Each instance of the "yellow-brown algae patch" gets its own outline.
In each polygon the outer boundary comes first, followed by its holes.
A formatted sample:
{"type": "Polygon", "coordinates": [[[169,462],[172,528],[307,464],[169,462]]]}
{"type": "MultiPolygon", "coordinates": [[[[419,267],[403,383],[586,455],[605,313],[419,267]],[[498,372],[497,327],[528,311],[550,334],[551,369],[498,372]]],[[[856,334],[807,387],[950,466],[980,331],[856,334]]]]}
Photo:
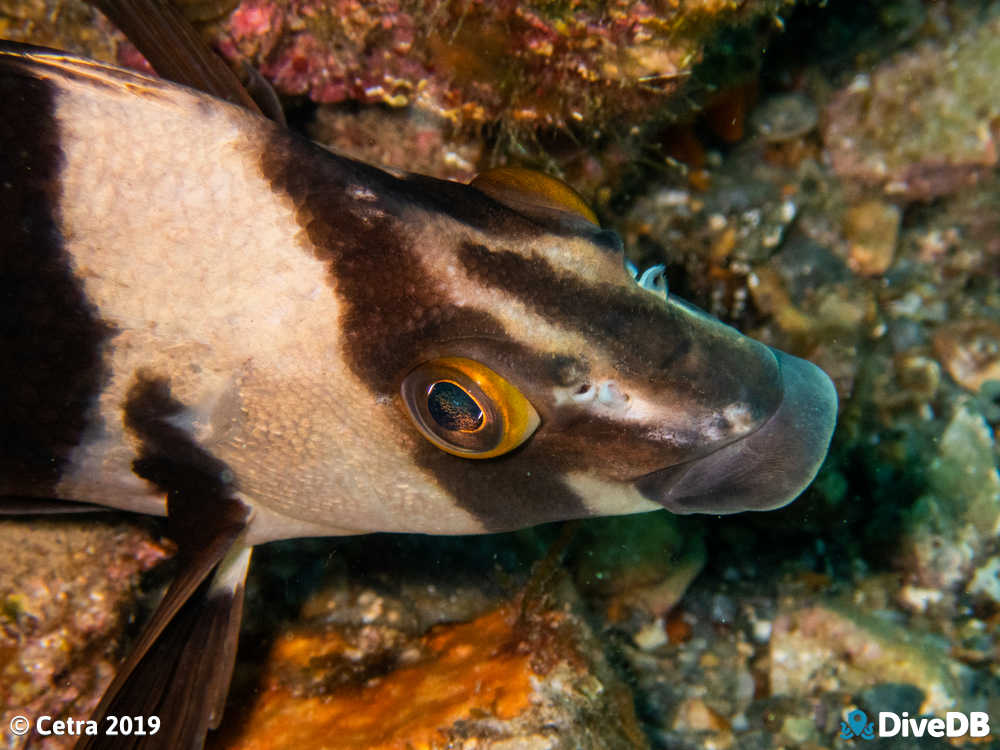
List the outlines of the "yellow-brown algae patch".
{"type": "Polygon", "coordinates": [[[517,648],[520,640],[515,628],[516,611],[506,606],[466,623],[436,627],[419,640],[424,656],[419,662],[358,685],[337,686],[324,695],[299,696],[273,677],[286,664],[302,665],[345,649],[346,641],[331,633],[298,635],[281,640],[272,651],[264,687],[236,737],[230,737],[222,747],[261,750],[320,748],[327,750],[422,750],[440,746],[446,740],[443,731],[462,719],[490,716],[503,720],[514,719],[531,706],[533,692],[530,650],[517,648]]]}

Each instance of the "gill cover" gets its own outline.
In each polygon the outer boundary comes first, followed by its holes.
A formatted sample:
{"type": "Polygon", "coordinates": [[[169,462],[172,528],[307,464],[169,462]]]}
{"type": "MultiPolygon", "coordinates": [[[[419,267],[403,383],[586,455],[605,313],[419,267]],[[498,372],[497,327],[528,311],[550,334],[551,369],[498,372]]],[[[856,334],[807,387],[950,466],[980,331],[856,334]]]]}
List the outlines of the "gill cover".
{"type": "Polygon", "coordinates": [[[401,393],[410,418],[423,436],[439,449],[458,457],[484,459],[503,455],[523,443],[539,425],[539,416],[529,401],[510,383],[491,369],[472,359],[456,357],[438,359],[422,364],[409,373],[402,383],[401,393]]]}

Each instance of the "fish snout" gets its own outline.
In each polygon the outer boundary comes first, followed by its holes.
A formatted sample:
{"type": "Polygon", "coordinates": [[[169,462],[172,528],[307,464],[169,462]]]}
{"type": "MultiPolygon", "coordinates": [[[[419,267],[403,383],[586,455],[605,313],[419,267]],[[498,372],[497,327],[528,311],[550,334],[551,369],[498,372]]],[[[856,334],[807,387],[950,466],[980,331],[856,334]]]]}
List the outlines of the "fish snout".
{"type": "Polygon", "coordinates": [[[772,349],[780,373],[781,400],[773,414],[755,431],[702,457],[647,474],[635,482],[637,488],[648,498],[679,514],[700,513],[723,514],[752,510],[769,510],[785,505],[797,497],[812,481],[826,456],[836,421],[838,399],[833,383],[823,370],[810,362],[772,349]]]}

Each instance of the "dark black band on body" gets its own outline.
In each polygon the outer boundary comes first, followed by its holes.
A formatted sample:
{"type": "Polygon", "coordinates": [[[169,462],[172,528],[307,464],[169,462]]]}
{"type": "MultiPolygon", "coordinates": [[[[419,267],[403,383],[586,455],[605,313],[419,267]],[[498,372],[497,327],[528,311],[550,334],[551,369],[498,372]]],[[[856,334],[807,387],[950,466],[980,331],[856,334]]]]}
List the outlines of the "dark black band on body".
{"type": "MultiPolygon", "coordinates": [[[[373,167],[339,157],[282,132],[262,154],[262,171],[279,194],[287,194],[297,209],[297,221],[311,244],[315,256],[328,264],[330,288],[342,305],[339,326],[331,320],[330,344],[338,346],[352,371],[371,391],[374,398],[394,398],[405,373],[438,345],[451,341],[477,339],[506,342],[510,338],[499,321],[488,313],[450,303],[451,290],[438,288],[423,270],[424,262],[413,241],[425,228],[423,222],[440,215],[484,231],[500,231],[506,218],[514,232],[539,232],[538,228],[467,186],[425,178],[398,179],[373,167]],[[361,189],[372,198],[362,202],[351,195],[361,189]]],[[[433,475],[439,486],[489,530],[519,529],[529,523],[588,515],[584,502],[552,472],[550,457],[537,453],[476,462],[448,455],[421,439],[412,455],[413,462],[433,475]]],[[[443,231],[440,243],[455,244],[457,238],[443,231]]]]}
{"type": "Polygon", "coordinates": [[[97,310],[89,302],[64,249],[57,219],[62,153],[52,85],[20,68],[17,55],[0,46],[0,276],[0,494],[21,491],[33,495],[50,494],[67,467],[71,452],[81,441],[90,421],[96,418],[96,399],[106,378],[101,351],[112,330],[101,322],[97,310]]]}

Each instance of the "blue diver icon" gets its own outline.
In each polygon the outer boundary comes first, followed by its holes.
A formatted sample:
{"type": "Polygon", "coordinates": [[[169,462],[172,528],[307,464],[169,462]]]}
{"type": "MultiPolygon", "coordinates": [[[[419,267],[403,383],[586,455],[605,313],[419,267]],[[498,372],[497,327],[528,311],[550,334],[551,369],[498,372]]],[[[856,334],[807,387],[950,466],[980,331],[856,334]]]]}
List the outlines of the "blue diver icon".
{"type": "Polygon", "coordinates": [[[874,726],[874,722],[868,722],[868,717],[863,711],[856,709],[848,713],[846,717],[847,721],[841,721],[841,730],[840,735],[843,740],[855,738],[872,739],[875,737],[874,726]]]}

